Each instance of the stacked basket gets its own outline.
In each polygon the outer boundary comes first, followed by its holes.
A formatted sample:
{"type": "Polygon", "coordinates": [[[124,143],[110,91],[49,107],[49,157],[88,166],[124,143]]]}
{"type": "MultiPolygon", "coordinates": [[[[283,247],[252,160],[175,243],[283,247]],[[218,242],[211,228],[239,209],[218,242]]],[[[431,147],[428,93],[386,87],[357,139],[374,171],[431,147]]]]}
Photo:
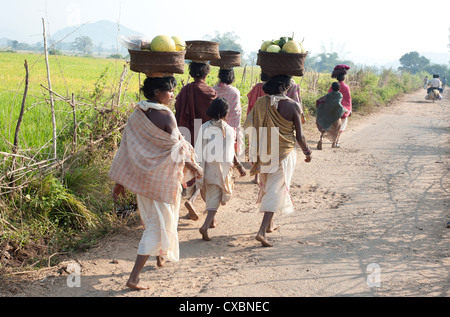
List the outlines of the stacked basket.
{"type": "MultiPolygon", "coordinates": [[[[129,49],[130,57],[130,69],[133,71],[143,73],[150,77],[172,76],[174,73],[183,74],[185,67],[185,60],[191,60],[197,62],[205,63],[209,61],[217,61],[221,59],[221,55],[219,51],[219,42],[205,41],[186,41],[186,50],[182,51],[168,52],[159,52],[143,50],[129,49]]],[[[233,60],[233,66],[235,63],[236,57],[233,60]]],[[[240,63],[240,55],[239,57],[239,65],[240,63]]]]}
{"type": "Polygon", "coordinates": [[[223,50],[225,51],[219,51],[220,57],[221,58],[217,60],[213,60],[209,63],[213,66],[221,67],[219,68],[221,69],[231,69],[234,67],[239,67],[241,64],[241,53],[236,51],[223,50]]]}
{"type": "Polygon", "coordinates": [[[205,63],[209,61],[219,60],[220,58],[219,47],[220,43],[212,41],[202,41],[199,40],[195,41],[186,41],[186,54],[185,58],[192,61],[197,62],[205,63]]]}
{"type": "Polygon", "coordinates": [[[184,73],[185,57],[186,51],[164,52],[158,52],[142,50],[133,50],[129,49],[130,57],[130,68],[132,71],[144,73],[149,77],[159,77],[164,75],[171,76],[175,73],[182,74],[184,73]]]}
{"type": "Polygon", "coordinates": [[[298,76],[303,76],[304,72],[304,66],[306,57],[308,53],[292,53],[278,52],[280,53],[264,52],[259,50],[258,54],[257,63],[261,68],[261,71],[271,77],[279,75],[298,76]]]}

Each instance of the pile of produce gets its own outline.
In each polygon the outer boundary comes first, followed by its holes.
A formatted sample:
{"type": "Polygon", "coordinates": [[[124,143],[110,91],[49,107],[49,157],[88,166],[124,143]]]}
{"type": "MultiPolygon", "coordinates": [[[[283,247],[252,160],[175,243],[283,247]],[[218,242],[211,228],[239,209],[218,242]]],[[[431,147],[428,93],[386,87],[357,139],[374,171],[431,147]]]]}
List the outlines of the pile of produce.
{"type": "Polygon", "coordinates": [[[184,40],[179,36],[159,35],[151,39],[145,37],[137,36],[123,36],[119,39],[123,46],[129,49],[134,50],[138,50],[160,52],[169,52],[184,51],[186,48],[186,44],[184,40]]]}
{"type": "Polygon", "coordinates": [[[255,63],[261,67],[262,72],[270,76],[284,75],[293,76],[303,76],[305,60],[308,54],[308,52],[303,48],[303,43],[295,40],[293,37],[282,37],[277,40],[264,41],[258,53],[257,63],[255,63]]]}
{"type": "Polygon", "coordinates": [[[171,37],[166,35],[159,35],[151,39],[139,36],[123,36],[119,38],[121,44],[128,48],[130,55],[130,70],[137,72],[146,74],[149,77],[171,76],[176,73],[183,74],[185,67],[186,43],[178,36],[171,37]]]}
{"type": "Polygon", "coordinates": [[[141,46],[141,50],[148,50],[158,52],[168,52],[181,51],[185,50],[186,46],[185,41],[181,37],[177,36],[173,36],[171,37],[167,35],[158,35],[152,39],[150,43],[147,43],[141,46]]]}
{"type": "Polygon", "coordinates": [[[291,37],[282,37],[277,40],[270,40],[264,41],[260,48],[261,52],[277,53],[281,52],[290,53],[301,53],[305,54],[306,52],[303,45],[303,41],[301,42],[296,41],[291,37]]]}

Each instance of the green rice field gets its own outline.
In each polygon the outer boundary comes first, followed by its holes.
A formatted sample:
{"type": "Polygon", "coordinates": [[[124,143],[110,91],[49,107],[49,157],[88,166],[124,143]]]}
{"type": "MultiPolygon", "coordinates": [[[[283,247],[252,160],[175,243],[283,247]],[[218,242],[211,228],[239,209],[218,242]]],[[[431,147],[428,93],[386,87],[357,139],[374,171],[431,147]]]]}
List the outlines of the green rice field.
{"type": "MultiPolygon", "coordinates": [[[[29,87],[26,103],[26,110],[20,132],[19,149],[36,149],[51,144],[52,126],[48,91],[43,87],[48,87],[46,64],[44,55],[0,52],[0,127],[0,151],[10,151],[23,98],[25,71],[23,61],[27,60],[29,67],[29,87]]],[[[127,70],[122,86],[121,107],[132,109],[133,105],[140,99],[139,90],[140,82],[144,80],[144,76],[130,71],[125,60],[74,56],[52,55],[49,58],[52,86],[52,90],[63,97],[70,98],[74,94],[77,107],[77,119],[82,123],[95,113],[94,108],[103,109],[111,107],[113,94],[118,91],[120,78],[125,66],[127,70]]],[[[349,79],[356,110],[367,106],[385,104],[399,94],[420,87],[422,74],[414,76],[407,73],[399,75],[391,70],[385,70],[379,75],[368,69],[356,69],[351,72],[349,79]]],[[[315,99],[326,93],[332,82],[329,74],[307,73],[302,77],[293,77],[296,82],[301,83],[303,106],[307,113],[315,113],[315,99]]],[[[247,94],[255,83],[259,82],[260,72],[259,67],[235,67],[236,80],[234,84],[241,92],[242,113],[246,114],[247,102],[247,94]]],[[[63,135],[73,129],[72,118],[72,109],[68,103],[55,96],[55,106],[58,138],[63,139],[59,142],[58,151],[64,151],[66,139],[63,135]]],[[[189,80],[187,65],[185,73],[177,76],[178,84],[176,94],[189,80]]],[[[207,82],[211,87],[217,83],[218,67],[211,67],[211,73],[207,78],[207,82]]]]}
{"type": "MultiPolygon", "coordinates": [[[[25,74],[24,61],[27,60],[29,69],[29,85],[26,103],[26,110],[21,128],[20,148],[35,148],[41,146],[50,140],[52,131],[50,107],[48,102],[49,92],[40,85],[48,87],[45,59],[43,55],[6,53],[0,53],[0,62],[2,70],[0,74],[1,87],[0,92],[0,132],[2,141],[12,142],[17,121],[21,106],[25,84],[25,74]]],[[[93,92],[93,88],[100,75],[107,69],[110,77],[116,76],[115,71],[119,69],[119,63],[112,60],[95,60],[77,57],[50,56],[49,58],[52,86],[53,91],[65,97],[70,97],[73,92],[77,96],[87,97],[93,92]]],[[[71,109],[68,104],[55,98],[55,106],[57,123],[65,124],[67,116],[71,115],[71,109]]],[[[1,142],[0,150],[4,150],[10,146],[1,142]]]]}
{"type": "MultiPolygon", "coordinates": [[[[25,74],[24,61],[27,60],[29,69],[29,87],[26,102],[26,110],[21,128],[20,139],[20,148],[37,148],[51,141],[52,130],[49,93],[44,87],[48,87],[46,64],[44,55],[12,53],[0,53],[0,65],[2,70],[0,74],[0,144],[0,151],[6,151],[10,149],[22,102],[25,85],[25,74]]],[[[80,110],[89,113],[93,109],[86,109],[85,103],[92,105],[93,100],[98,108],[107,107],[113,92],[117,90],[121,75],[126,64],[125,60],[121,60],[87,57],[51,55],[49,59],[52,90],[63,97],[70,98],[74,94],[76,102],[80,104],[80,110]]],[[[139,99],[139,86],[144,77],[127,69],[126,75],[122,88],[123,94],[121,103],[130,107],[139,99]]],[[[242,103],[246,104],[246,95],[252,85],[259,77],[259,68],[246,67],[245,72],[245,79],[243,80],[244,68],[236,68],[236,86],[242,91],[242,103]]],[[[56,121],[59,135],[67,127],[72,119],[72,109],[68,103],[55,96],[56,121]]],[[[214,85],[217,81],[218,67],[212,67],[211,73],[207,79],[208,85],[214,85]]],[[[176,75],[178,82],[178,92],[189,79],[187,67],[184,75],[176,75]]]]}

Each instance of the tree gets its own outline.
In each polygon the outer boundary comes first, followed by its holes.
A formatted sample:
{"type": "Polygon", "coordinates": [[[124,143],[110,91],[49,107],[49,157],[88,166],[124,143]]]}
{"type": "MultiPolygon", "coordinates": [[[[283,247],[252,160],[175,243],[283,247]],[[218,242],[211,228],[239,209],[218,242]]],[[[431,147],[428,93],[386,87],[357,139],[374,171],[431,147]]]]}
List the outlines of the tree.
{"type": "Polygon", "coordinates": [[[212,41],[220,42],[219,49],[220,50],[227,50],[238,51],[242,53],[243,51],[242,46],[237,42],[241,39],[233,32],[225,32],[224,34],[220,34],[217,30],[214,37],[209,36],[205,36],[208,38],[212,41]]]}
{"type": "Polygon", "coordinates": [[[13,50],[14,50],[18,49],[19,43],[17,40],[11,40],[13,41],[9,41],[9,44],[13,50]]]}
{"type": "Polygon", "coordinates": [[[407,71],[413,74],[415,74],[419,72],[424,70],[430,63],[430,60],[423,56],[420,56],[419,52],[414,51],[403,55],[399,60],[402,66],[399,67],[399,70],[403,71],[407,71]]]}
{"type": "Polygon", "coordinates": [[[309,57],[306,61],[306,67],[311,68],[315,71],[318,72],[331,73],[336,65],[341,64],[346,64],[353,68],[354,63],[348,60],[344,60],[340,59],[337,52],[329,53],[324,52],[317,55],[309,57]]]}
{"type": "Polygon", "coordinates": [[[249,65],[256,65],[257,60],[257,56],[258,52],[257,51],[253,51],[247,54],[242,58],[244,62],[248,64],[249,65]]]}
{"type": "Polygon", "coordinates": [[[72,48],[81,52],[85,55],[92,53],[93,48],[94,46],[93,42],[91,38],[87,36],[80,36],[79,38],[78,36],[72,44],[72,48]]]}

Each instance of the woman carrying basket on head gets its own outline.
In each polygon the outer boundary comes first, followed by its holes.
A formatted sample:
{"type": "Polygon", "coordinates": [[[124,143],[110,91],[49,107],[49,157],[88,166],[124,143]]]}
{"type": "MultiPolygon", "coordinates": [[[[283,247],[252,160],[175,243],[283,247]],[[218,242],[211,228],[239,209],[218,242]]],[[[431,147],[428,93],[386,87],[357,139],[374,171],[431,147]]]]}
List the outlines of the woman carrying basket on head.
{"type": "Polygon", "coordinates": [[[185,140],[178,129],[175,118],[169,106],[174,98],[174,89],[176,85],[176,79],[171,76],[159,78],[146,78],[141,89],[147,99],[140,102],[130,116],[125,127],[119,148],[113,160],[109,175],[116,184],[113,190],[114,201],[125,193],[125,188],[136,194],[139,212],[145,229],[142,236],[137,253],[135,264],[126,285],[133,289],[148,289],[148,287],[140,282],[139,276],[149,256],[156,256],[158,266],[163,266],[166,260],[174,262],[179,261],[179,243],[177,231],[178,219],[181,196],[181,183],[192,177],[202,177],[203,171],[195,161],[195,151],[189,142],[185,140]]]}
{"type": "Polygon", "coordinates": [[[249,151],[253,157],[249,158],[254,162],[250,175],[259,174],[259,182],[260,190],[258,200],[260,204],[260,211],[264,213],[263,219],[259,230],[255,238],[265,247],[273,246],[266,238],[266,233],[273,232],[276,228],[273,224],[274,213],[280,212],[284,214],[291,213],[295,210],[290,196],[289,190],[297,159],[297,154],[295,150],[295,143],[298,143],[306,157],[305,162],[311,162],[311,150],[308,145],[302,129],[301,118],[301,109],[299,104],[285,95],[291,84],[291,77],[286,75],[279,75],[271,78],[264,84],[263,89],[267,95],[259,98],[250,112],[244,125],[245,132],[250,132],[249,151]]]}
{"type": "MultiPolygon", "coordinates": [[[[264,84],[271,78],[266,73],[261,73],[260,77],[262,82],[256,84],[247,95],[249,104],[248,102],[247,116],[254,106],[257,100],[261,97],[267,95],[263,89],[264,84]]],[[[306,121],[303,110],[300,93],[300,85],[295,83],[295,81],[291,78],[290,86],[284,94],[291,99],[299,104],[301,113],[301,122],[303,125],[306,121]]],[[[254,177],[253,183],[258,184],[258,174],[255,174],[255,179],[254,177]]]]}
{"type": "MultiPolygon", "coordinates": [[[[197,61],[199,62],[192,61],[189,65],[189,73],[194,79],[194,81],[184,86],[176,98],[175,109],[176,111],[175,116],[179,127],[184,127],[180,130],[189,131],[190,136],[188,139],[192,146],[195,146],[194,142],[200,126],[211,119],[206,113],[211,103],[217,96],[217,92],[205,82],[206,78],[210,72],[210,68],[209,63],[197,61]]],[[[195,186],[195,178],[186,183],[186,188],[193,188],[189,199],[185,202],[185,206],[188,210],[189,216],[192,220],[198,220],[199,216],[194,207],[194,203],[200,193],[200,189],[195,186]]]]}

